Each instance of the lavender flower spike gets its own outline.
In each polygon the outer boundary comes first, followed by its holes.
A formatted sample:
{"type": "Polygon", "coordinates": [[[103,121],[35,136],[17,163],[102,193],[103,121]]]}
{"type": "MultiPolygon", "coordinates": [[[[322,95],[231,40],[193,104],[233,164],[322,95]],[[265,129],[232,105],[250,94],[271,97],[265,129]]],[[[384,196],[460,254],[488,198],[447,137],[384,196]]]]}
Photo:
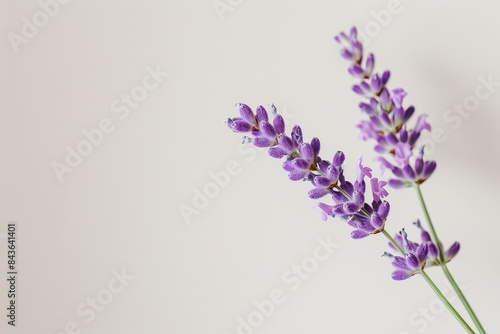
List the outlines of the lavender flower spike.
{"type": "Polygon", "coordinates": [[[301,127],[294,126],[290,135],[286,135],[284,119],[276,113],[272,122],[269,121],[269,116],[264,107],[258,106],[255,113],[246,104],[237,104],[241,116],[227,120],[227,126],[235,132],[248,134],[247,141],[258,147],[269,147],[268,152],[271,157],[278,158],[286,158],[282,166],[288,173],[289,179],[293,181],[302,180],[310,182],[315,187],[308,192],[309,198],[316,199],[323,198],[328,195],[331,199],[331,204],[319,203],[318,205],[325,220],[330,216],[338,216],[354,228],[351,237],[357,239],[383,231],[390,209],[389,203],[382,199],[389,194],[384,188],[387,183],[372,177],[371,168],[362,165],[362,159],[358,160],[357,179],[352,183],[345,179],[342,165],[345,159],[344,153],[339,151],[334,155],[331,161],[324,160],[319,156],[321,145],[318,138],[314,138],[309,142],[304,141],[301,127]],[[365,178],[369,178],[372,191],[372,200],[370,204],[365,201],[366,193],[366,185],[365,178]]]}
{"type": "MultiPolygon", "coordinates": [[[[421,224],[419,220],[413,223],[420,231],[421,244],[415,242],[409,241],[406,235],[406,232],[403,231],[394,237],[394,239],[398,246],[403,249],[407,252],[417,249],[421,245],[426,245],[427,249],[427,255],[424,267],[438,266],[440,265],[439,252],[437,245],[432,241],[429,232],[424,229],[421,224]]],[[[451,261],[458,252],[460,248],[460,244],[456,242],[444,253],[445,257],[445,261],[447,262],[451,261]]],[[[391,243],[388,244],[392,250],[397,251],[396,247],[391,243]]],[[[394,258],[390,256],[392,259],[394,258]]]]}
{"type": "Polygon", "coordinates": [[[413,151],[422,132],[432,130],[426,119],[426,115],[420,115],[412,129],[407,125],[415,111],[414,106],[403,107],[403,101],[407,93],[401,88],[390,90],[387,86],[390,76],[390,71],[385,71],[380,74],[374,73],[375,56],[369,53],[364,61],[363,46],[358,40],[356,28],[352,27],[349,34],[341,33],[334,38],[341,46],[340,54],[351,63],[348,69],[349,74],[360,81],[351,88],[356,93],[366,99],[359,104],[359,108],[368,116],[368,120],[364,120],[356,126],[361,130],[360,138],[364,140],[373,140],[377,143],[374,148],[380,155],[383,169],[390,169],[396,178],[389,180],[389,185],[394,188],[407,187],[424,182],[435,171],[436,162],[423,160],[423,152],[417,157],[413,157],[413,151]],[[383,155],[391,156],[388,161],[383,155]]]}
{"type": "Polygon", "coordinates": [[[412,242],[408,240],[406,231],[403,229],[399,234],[403,249],[406,253],[405,257],[399,256],[395,256],[387,252],[382,254],[390,259],[393,266],[397,268],[391,275],[394,280],[404,280],[416,274],[427,265],[426,264],[428,253],[428,246],[426,243],[418,244],[412,242]]]}

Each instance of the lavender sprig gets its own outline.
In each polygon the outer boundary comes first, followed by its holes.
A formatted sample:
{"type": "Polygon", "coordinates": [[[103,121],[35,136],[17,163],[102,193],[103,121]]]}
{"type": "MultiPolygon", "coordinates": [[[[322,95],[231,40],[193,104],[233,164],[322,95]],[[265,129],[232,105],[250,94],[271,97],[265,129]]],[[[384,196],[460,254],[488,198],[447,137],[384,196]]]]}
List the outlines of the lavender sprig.
{"type": "Polygon", "coordinates": [[[341,46],[340,55],[351,63],[348,69],[350,75],[362,81],[352,87],[356,94],[363,96],[366,100],[359,105],[360,109],[368,115],[368,120],[363,121],[357,126],[361,130],[360,138],[364,140],[376,140],[375,151],[381,154],[377,159],[381,164],[381,170],[390,169],[395,177],[388,180],[389,185],[393,188],[415,187],[417,191],[421,205],[428,223],[437,253],[434,259],[433,263],[440,265],[451,284],[476,325],[480,333],[485,333],[484,329],[465,296],[449,271],[446,264],[458,251],[459,247],[458,243],[453,244],[449,250],[444,252],[431,219],[421,191],[420,185],[430,177],[436,168],[435,161],[424,161],[424,147],[420,147],[418,156],[413,154],[422,130],[431,131],[431,126],[426,122],[427,115],[420,115],[413,128],[409,129],[407,124],[416,109],[412,106],[407,108],[403,107],[403,100],[407,94],[401,87],[390,91],[386,86],[390,77],[390,71],[384,71],[381,75],[373,74],[375,59],[374,54],[368,54],[363,67],[363,45],[358,40],[356,27],[352,27],[349,34],[342,32],[334,38],[341,46]]]}
{"type": "MultiPolygon", "coordinates": [[[[352,239],[359,239],[382,232],[389,238],[391,248],[411,258],[408,240],[400,234],[393,239],[385,230],[385,226],[390,210],[390,203],[383,199],[389,195],[385,188],[387,183],[372,176],[372,169],[363,165],[361,157],[358,162],[356,179],[352,182],[346,180],[342,166],[345,160],[345,154],[340,151],[336,152],[331,161],[324,160],[319,155],[321,147],[319,138],[312,138],[311,142],[304,141],[301,127],[297,125],[293,127],[290,135],[286,134],[284,118],[278,114],[276,108],[272,105],[273,118],[271,122],[267,110],[262,106],[257,106],[255,114],[248,105],[240,103],[237,107],[240,117],[230,118],[225,122],[234,132],[247,134],[243,140],[261,148],[268,148],[268,154],[274,158],[285,158],[282,167],[288,174],[289,179],[293,181],[301,180],[310,182],[314,187],[308,192],[308,196],[313,199],[331,198],[331,203],[318,202],[318,206],[325,221],[329,217],[338,217],[354,229],[351,233],[352,239]],[[366,200],[367,185],[365,178],[369,179],[372,200],[369,204],[366,200]]],[[[441,263],[438,257],[438,246],[431,241],[429,235],[417,221],[416,225],[421,230],[422,242],[425,246],[426,252],[419,255],[420,260],[431,265],[436,265],[441,263]]],[[[457,242],[452,255],[446,258],[446,263],[458,252],[459,246],[457,242]]],[[[418,272],[417,268],[409,267],[411,274],[407,278],[418,272]]],[[[392,275],[394,279],[402,279],[402,275],[396,276],[392,275]]]]}
{"type": "MultiPolygon", "coordinates": [[[[418,227],[420,230],[421,243],[413,242],[408,239],[406,231],[403,229],[394,238],[396,245],[390,241],[389,245],[393,250],[397,251],[401,249],[405,251],[404,257],[391,255],[391,253],[385,252],[384,256],[388,257],[392,260],[392,264],[398,269],[391,274],[392,278],[396,280],[404,280],[420,272],[420,269],[427,268],[433,266],[439,266],[441,263],[438,254],[438,247],[431,239],[429,233],[421,226],[419,219],[413,224],[418,227]],[[397,244],[399,247],[395,248],[397,244]]],[[[460,244],[456,242],[445,252],[445,261],[448,262],[452,260],[458,252],[460,248],[460,244]]]]}
{"type": "Polygon", "coordinates": [[[248,134],[244,140],[258,147],[267,147],[269,155],[274,158],[285,158],[283,169],[288,172],[289,179],[293,181],[303,180],[311,182],[314,187],[308,194],[311,199],[318,199],[330,194],[333,203],[318,203],[322,216],[326,220],[328,216],[338,217],[348,223],[354,230],[351,234],[351,238],[358,239],[382,232],[390,210],[389,203],[382,199],[389,194],[384,188],[386,182],[373,177],[370,168],[364,166],[359,158],[356,181],[346,181],[342,165],[345,160],[344,152],[338,151],[330,161],[322,159],[319,155],[321,146],[319,138],[313,138],[310,143],[304,141],[301,127],[297,125],[293,127],[290,135],[285,134],[285,123],[281,115],[277,114],[276,109],[272,105],[274,117],[271,123],[266,109],[262,106],[257,106],[255,114],[247,104],[236,104],[241,117],[227,119],[227,126],[235,132],[248,134]],[[370,181],[372,202],[365,202],[367,188],[365,178],[370,181]]]}
{"type": "Polygon", "coordinates": [[[423,147],[416,157],[413,152],[423,130],[431,131],[431,126],[426,122],[427,115],[420,115],[412,129],[407,126],[416,109],[412,106],[405,108],[402,102],[407,94],[401,87],[391,90],[387,87],[391,72],[387,70],[380,74],[374,73],[375,59],[374,54],[368,54],[364,61],[363,46],[358,40],[357,31],[354,26],[348,34],[342,32],[334,38],[341,46],[340,55],[351,63],[348,69],[350,75],[361,81],[352,88],[355,93],[363,97],[366,101],[359,103],[359,108],[368,116],[368,120],[364,120],[357,126],[360,130],[360,138],[364,140],[375,140],[374,150],[381,155],[378,160],[381,164],[383,170],[388,169],[392,171],[394,178],[389,179],[389,185],[394,188],[409,187],[420,184],[429,178],[436,168],[436,163],[432,161],[425,161],[423,147]]]}
{"type": "Polygon", "coordinates": [[[325,220],[329,216],[338,217],[347,222],[355,230],[351,232],[351,238],[358,239],[382,232],[391,242],[394,248],[406,257],[396,257],[388,253],[386,255],[393,258],[393,265],[399,264],[400,268],[392,277],[397,280],[405,279],[417,273],[422,275],[451,312],[469,333],[474,333],[463,319],[424,271],[425,264],[429,253],[427,244],[414,247],[407,240],[405,234],[401,245],[391,237],[385,229],[385,225],[390,209],[389,203],[382,199],[388,195],[384,187],[386,183],[372,177],[371,169],[362,165],[362,160],[359,158],[356,181],[352,182],[347,181],[344,176],[342,165],[345,159],[344,152],[338,151],[330,161],[323,160],[319,155],[320,151],[320,140],[314,137],[310,143],[304,142],[300,126],[294,126],[290,136],[286,134],[284,121],[273,106],[274,121],[269,122],[268,114],[264,107],[258,106],[255,113],[246,104],[238,104],[240,117],[231,118],[226,121],[229,128],[236,132],[250,134],[244,139],[258,147],[268,147],[268,154],[275,158],[286,158],[283,167],[292,181],[302,180],[311,182],[315,188],[309,191],[309,197],[314,199],[321,198],[329,194],[333,201],[333,205],[322,203],[317,204],[325,220]],[[369,178],[372,192],[372,201],[369,205],[365,200],[366,188],[365,178],[369,178]]]}
{"type": "MultiPolygon", "coordinates": [[[[351,238],[360,239],[373,234],[383,233],[389,240],[391,249],[399,251],[400,255],[394,255],[388,252],[384,253],[396,268],[391,275],[394,280],[404,280],[416,274],[421,274],[449,310],[469,333],[475,333],[450,303],[425,272],[425,268],[438,265],[442,267],[461,299],[465,299],[445,266],[459,251],[460,246],[456,241],[445,253],[436,234],[421,194],[419,185],[427,180],[436,168],[436,162],[424,160],[424,148],[420,148],[418,154],[413,154],[422,131],[432,129],[426,120],[426,115],[420,115],[412,129],[407,125],[416,109],[412,106],[406,108],[402,106],[406,92],[400,88],[390,91],[387,87],[391,72],[385,71],[380,74],[373,74],[375,59],[372,53],[363,60],[363,46],[357,39],[356,28],[352,28],[348,35],[342,32],[336,39],[342,46],[341,55],[350,61],[351,65],[347,71],[362,82],[353,86],[353,91],[367,99],[360,104],[360,109],[367,114],[369,120],[361,122],[358,127],[361,131],[361,138],[365,140],[372,139],[376,141],[375,149],[380,155],[377,159],[383,169],[390,169],[395,177],[386,182],[372,176],[372,169],[363,165],[361,157],[358,162],[356,180],[346,181],[342,165],[345,160],[344,152],[338,151],[331,160],[324,160],[319,156],[321,145],[318,138],[314,138],[309,142],[304,141],[300,126],[294,126],[290,134],[286,133],[284,120],[272,105],[272,121],[263,106],[256,107],[255,114],[247,104],[237,104],[240,116],[228,119],[227,124],[233,131],[246,134],[244,141],[261,148],[268,148],[269,156],[280,159],[284,157],[283,167],[291,181],[301,180],[310,182],[314,187],[307,193],[311,199],[331,198],[330,203],[319,202],[318,206],[325,221],[329,217],[338,217],[346,222],[354,229],[351,233],[351,238]],[[384,229],[391,206],[384,198],[389,194],[384,188],[388,183],[392,188],[413,187],[417,189],[433,238],[421,225],[419,221],[414,224],[420,229],[421,243],[411,242],[403,228],[394,238],[384,229]],[[367,183],[365,179],[369,180],[371,191],[371,201],[367,199],[367,183]]],[[[463,302],[480,330],[485,333],[468,304],[463,302]]]]}

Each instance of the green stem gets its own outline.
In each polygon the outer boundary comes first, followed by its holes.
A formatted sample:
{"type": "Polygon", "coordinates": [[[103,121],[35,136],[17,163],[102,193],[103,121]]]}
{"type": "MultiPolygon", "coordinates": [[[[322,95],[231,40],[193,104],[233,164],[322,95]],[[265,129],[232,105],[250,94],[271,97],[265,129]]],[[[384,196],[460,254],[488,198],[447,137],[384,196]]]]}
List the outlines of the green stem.
{"type": "Polygon", "coordinates": [[[475,324],[481,334],[486,334],[486,333],[479,320],[466,298],[451,274],[447,267],[445,258],[441,243],[438,237],[431,219],[419,185],[416,186],[416,187],[420,202],[430,229],[432,237],[438,248],[439,252],[439,262],[442,269],[445,275],[450,283],[475,324]]]}
{"type": "Polygon", "coordinates": [[[422,208],[430,229],[432,237],[438,248],[439,252],[439,260],[441,263],[445,263],[444,253],[442,249],[442,245],[439,238],[438,237],[431,219],[426,205],[419,185],[416,185],[416,188],[422,208]]]}
{"type": "Polygon", "coordinates": [[[472,334],[476,334],[475,333],[460,315],[451,304],[444,295],[435,284],[432,280],[422,268],[420,271],[421,274],[430,286],[445,305],[454,316],[460,323],[468,333],[472,334]]]}
{"type": "Polygon", "coordinates": [[[445,275],[450,283],[457,294],[462,303],[471,317],[476,326],[481,334],[486,334],[486,332],[482,326],[478,318],[464,295],[448,269],[446,263],[443,263],[441,266],[443,270],[445,275]]]}
{"type": "Polygon", "coordinates": [[[389,233],[384,229],[382,232],[385,236],[398,250],[404,257],[406,254],[403,249],[399,246],[389,233]]]}

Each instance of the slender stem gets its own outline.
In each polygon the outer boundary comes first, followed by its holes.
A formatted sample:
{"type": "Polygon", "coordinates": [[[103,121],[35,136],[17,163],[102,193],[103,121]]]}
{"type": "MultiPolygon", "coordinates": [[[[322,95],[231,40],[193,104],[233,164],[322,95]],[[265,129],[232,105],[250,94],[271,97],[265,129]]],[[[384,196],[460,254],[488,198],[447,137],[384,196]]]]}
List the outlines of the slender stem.
{"type": "Polygon", "coordinates": [[[442,245],[439,238],[438,237],[431,219],[426,205],[419,185],[416,185],[416,188],[422,208],[430,229],[432,237],[438,248],[439,252],[439,259],[441,263],[445,263],[444,253],[442,247],[442,245]]]}
{"type": "Polygon", "coordinates": [[[486,334],[486,332],[482,326],[478,318],[464,295],[448,269],[446,263],[443,263],[441,266],[443,270],[445,275],[455,291],[471,317],[476,326],[481,334],[486,334]]]}
{"type": "Polygon", "coordinates": [[[435,284],[432,280],[422,268],[420,272],[424,278],[437,295],[449,310],[465,329],[469,334],[475,334],[475,333],[460,315],[451,304],[444,295],[435,284]]]}
{"type": "Polygon", "coordinates": [[[389,233],[384,229],[382,232],[385,236],[398,250],[403,256],[406,255],[406,254],[403,249],[399,246],[389,233]]]}
{"type": "Polygon", "coordinates": [[[429,214],[426,204],[423,197],[422,192],[418,184],[416,187],[420,202],[430,229],[432,237],[438,248],[439,252],[439,259],[440,265],[445,275],[450,283],[475,324],[481,334],[486,334],[486,333],[478,318],[461,290],[448,269],[446,264],[446,260],[444,254],[441,243],[438,237],[429,214]]]}

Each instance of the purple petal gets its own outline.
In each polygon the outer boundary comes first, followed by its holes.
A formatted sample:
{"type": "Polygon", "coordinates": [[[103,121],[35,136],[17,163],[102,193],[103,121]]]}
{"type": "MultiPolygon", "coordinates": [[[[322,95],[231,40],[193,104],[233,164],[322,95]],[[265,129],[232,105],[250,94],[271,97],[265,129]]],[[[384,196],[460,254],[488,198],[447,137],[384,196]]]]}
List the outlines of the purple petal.
{"type": "Polygon", "coordinates": [[[371,173],[372,169],[368,167],[364,167],[362,164],[362,156],[358,161],[357,180],[358,182],[362,182],[365,176],[366,176],[371,179],[372,175],[371,173]]]}
{"type": "Polygon", "coordinates": [[[364,96],[365,94],[362,88],[358,85],[354,85],[352,88],[352,89],[355,93],[359,95],[364,96]]]}
{"type": "Polygon", "coordinates": [[[392,170],[393,166],[392,164],[388,162],[385,158],[381,157],[376,157],[378,158],[374,158],[376,159],[374,160],[379,162],[381,166],[380,166],[382,173],[387,169],[388,169],[392,170]]]}
{"type": "Polygon", "coordinates": [[[404,128],[402,128],[399,133],[400,142],[403,143],[410,145],[406,142],[408,142],[408,131],[404,128]]]}
{"type": "Polygon", "coordinates": [[[262,133],[267,137],[273,139],[277,137],[277,133],[273,126],[269,122],[265,121],[263,121],[259,123],[259,126],[262,133]]]}
{"type": "Polygon", "coordinates": [[[436,168],[436,166],[437,166],[435,161],[427,161],[429,162],[425,162],[424,165],[422,176],[426,179],[430,177],[436,168]]]}
{"type": "Polygon", "coordinates": [[[424,162],[422,158],[418,157],[415,161],[415,172],[417,175],[421,175],[423,171],[424,166],[424,162]]]}
{"type": "Polygon", "coordinates": [[[415,130],[411,131],[408,139],[408,143],[413,146],[414,146],[417,141],[418,140],[420,136],[420,132],[414,131],[415,130]]]}
{"type": "Polygon", "coordinates": [[[351,202],[348,202],[343,204],[343,211],[348,214],[353,214],[359,211],[360,207],[360,206],[355,203],[351,202]]]}
{"type": "Polygon", "coordinates": [[[313,189],[308,192],[308,196],[312,199],[318,199],[324,196],[329,193],[328,189],[324,188],[315,188],[317,189],[313,189]]]}
{"type": "Polygon", "coordinates": [[[404,97],[408,94],[401,88],[397,88],[393,90],[391,96],[392,96],[392,100],[396,107],[400,108],[402,105],[402,104],[404,97]]]}
{"type": "Polygon", "coordinates": [[[354,25],[353,27],[351,27],[349,34],[349,39],[351,40],[355,40],[353,41],[357,40],[357,29],[354,25]]]}
{"type": "Polygon", "coordinates": [[[385,220],[386,220],[390,211],[390,204],[387,202],[383,201],[380,205],[377,210],[377,213],[385,220]]]}
{"type": "Polygon", "coordinates": [[[431,130],[431,125],[426,122],[426,118],[429,116],[425,114],[421,115],[420,115],[417,121],[417,123],[414,130],[415,131],[419,133],[425,129],[429,131],[431,130]]]}
{"type": "Polygon", "coordinates": [[[295,144],[298,146],[298,145],[303,143],[303,140],[302,131],[300,127],[301,126],[295,125],[292,130],[291,137],[295,144]]]}
{"type": "Polygon", "coordinates": [[[460,244],[458,242],[454,242],[446,252],[445,255],[447,261],[449,261],[453,258],[455,257],[458,252],[460,248],[460,244]]]}
{"type": "Polygon", "coordinates": [[[280,159],[281,158],[287,154],[287,152],[280,147],[273,147],[268,150],[268,154],[272,157],[280,159]]]}
{"type": "Polygon", "coordinates": [[[394,125],[399,125],[401,124],[404,113],[404,109],[399,106],[396,106],[393,110],[393,114],[392,116],[394,125]]]}
{"type": "Polygon", "coordinates": [[[420,265],[419,259],[413,254],[408,254],[406,258],[406,261],[410,268],[413,269],[418,269],[420,265]]]}
{"type": "MultiPolygon", "coordinates": [[[[353,194],[352,198],[352,202],[359,208],[364,204],[364,193],[360,191],[355,191],[353,194]]],[[[358,211],[357,209],[356,211],[358,211]]]]}
{"type": "Polygon", "coordinates": [[[403,169],[404,175],[409,179],[414,179],[415,177],[415,173],[411,167],[410,165],[405,165],[403,169]]]}
{"type": "Polygon", "coordinates": [[[370,104],[362,103],[360,103],[359,106],[359,108],[363,111],[367,113],[372,113],[374,111],[370,104]]]}
{"type": "Polygon", "coordinates": [[[437,259],[438,255],[439,255],[439,251],[437,247],[434,243],[430,242],[428,244],[428,253],[433,259],[437,259]]]}
{"type": "Polygon", "coordinates": [[[253,125],[256,125],[255,115],[249,106],[245,104],[239,103],[237,105],[239,109],[240,114],[242,118],[243,119],[249,123],[253,125]]]}
{"type": "Polygon", "coordinates": [[[356,230],[351,232],[351,238],[356,239],[360,239],[365,237],[369,235],[369,233],[365,231],[361,230],[356,230]]]}
{"type": "Polygon", "coordinates": [[[313,183],[318,187],[323,187],[325,188],[330,186],[331,182],[329,178],[322,176],[318,176],[314,178],[313,183]]]}
{"type": "Polygon", "coordinates": [[[334,204],[332,211],[334,214],[341,215],[346,215],[346,213],[343,208],[343,204],[336,204],[335,206],[334,204]]]}
{"type": "Polygon", "coordinates": [[[405,270],[394,270],[391,275],[392,279],[400,281],[400,280],[404,280],[412,276],[411,273],[411,271],[405,270]]]}
{"type": "Polygon", "coordinates": [[[324,173],[327,173],[329,167],[331,166],[329,162],[325,160],[323,160],[318,157],[318,166],[320,170],[324,173]]]}
{"type": "Polygon", "coordinates": [[[418,246],[415,252],[415,254],[420,262],[422,263],[426,258],[428,253],[428,247],[426,243],[423,243],[418,246]]]}
{"type": "Polygon", "coordinates": [[[375,94],[377,94],[379,93],[382,86],[382,83],[380,78],[378,75],[374,75],[373,77],[372,75],[371,84],[372,88],[375,94]]]}
{"type": "Polygon", "coordinates": [[[319,154],[321,145],[320,144],[320,140],[318,138],[314,137],[311,141],[311,146],[313,150],[314,154],[314,156],[317,156],[319,154]]]}
{"type": "Polygon", "coordinates": [[[421,224],[420,220],[416,219],[418,220],[413,223],[417,228],[419,228],[421,232],[421,238],[422,242],[426,242],[431,241],[431,238],[429,234],[423,227],[421,224]]]}
{"type": "Polygon", "coordinates": [[[307,161],[301,158],[297,158],[292,161],[293,168],[301,170],[305,170],[309,169],[310,165],[311,164],[307,161]]]}
{"type": "Polygon", "coordinates": [[[390,77],[390,71],[386,70],[388,71],[384,71],[381,77],[382,83],[384,86],[387,83],[390,77]]]}
{"type": "Polygon", "coordinates": [[[291,138],[287,136],[283,135],[279,137],[278,138],[278,144],[287,154],[291,154],[295,149],[294,144],[291,138]]]}
{"type": "Polygon", "coordinates": [[[303,159],[309,162],[309,163],[312,162],[315,156],[313,147],[309,143],[305,143],[301,145],[300,144],[299,150],[301,155],[303,159]]]}
{"type": "Polygon", "coordinates": [[[363,81],[363,82],[360,83],[360,87],[366,95],[367,94],[371,92],[371,87],[368,83],[363,81]]]}
{"type": "Polygon", "coordinates": [[[394,256],[393,261],[390,263],[395,267],[401,269],[406,270],[410,269],[407,264],[405,258],[404,258],[400,256],[394,256]]]}
{"type": "Polygon", "coordinates": [[[319,207],[322,213],[322,219],[326,221],[329,215],[330,216],[334,214],[332,212],[333,206],[328,205],[324,203],[318,203],[318,209],[319,207]]]}
{"type": "Polygon", "coordinates": [[[413,154],[411,147],[408,143],[398,143],[395,147],[395,151],[394,158],[395,160],[399,165],[404,166],[403,171],[408,178],[412,178],[412,180],[415,176],[415,175],[412,169],[410,173],[411,174],[406,174],[407,172],[405,169],[408,167],[412,168],[408,165],[409,160],[413,154]]]}
{"type": "Polygon", "coordinates": [[[235,132],[243,133],[250,132],[253,126],[246,121],[241,119],[237,119],[237,120],[228,121],[228,124],[231,129],[235,132]]]}
{"type": "Polygon", "coordinates": [[[388,192],[384,189],[384,186],[388,183],[385,181],[379,181],[378,178],[373,178],[370,180],[371,186],[373,199],[374,201],[378,201],[382,198],[388,196],[388,192]]]}
{"type": "Polygon", "coordinates": [[[294,160],[287,160],[283,162],[282,167],[284,170],[289,171],[294,171],[295,169],[292,162],[294,160]]]}
{"type": "Polygon", "coordinates": [[[341,166],[343,163],[345,159],[345,156],[343,152],[341,151],[337,151],[333,158],[332,163],[335,166],[341,166]]]}
{"type": "MultiPolygon", "coordinates": [[[[348,50],[346,49],[342,49],[340,52],[340,54],[343,58],[347,60],[351,60],[353,58],[353,54],[348,50]]],[[[337,41],[339,41],[338,39],[337,41]]]]}
{"type": "Polygon", "coordinates": [[[348,68],[349,75],[360,78],[364,77],[364,71],[362,67],[356,64],[355,64],[348,68]]]}
{"type": "Polygon", "coordinates": [[[293,181],[296,181],[304,179],[304,178],[307,174],[307,172],[299,170],[293,170],[295,171],[291,171],[288,176],[289,176],[289,179],[293,181]]]}
{"type": "Polygon", "coordinates": [[[403,249],[407,252],[411,252],[414,250],[413,243],[409,242],[406,231],[403,228],[399,233],[402,239],[402,241],[403,249]]]}
{"type": "Polygon", "coordinates": [[[385,137],[388,143],[394,146],[395,146],[400,143],[399,142],[399,141],[395,134],[391,132],[389,132],[385,137]]]}
{"type": "Polygon", "coordinates": [[[258,147],[270,147],[275,145],[275,140],[263,137],[259,137],[261,138],[255,138],[253,142],[254,145],[258,147]]]}
{"type": "Polygon", "coordinates": [[[382,227],[384,223],[384,220],[376,213],[371,216],[370,221],[371,225],[376,229],[378,229],[382,227]]]}
{"type": "Polygon", "coordinates": [[[256,109],[256,118],[258,123],[260,124],[260,122],[264,121],[268,121],[268,114],[266,110],[263,106],[259,105],[256,109]]]}
{"type": "Polygon", "coordinates": [[[331,165],[329,165],[325,173],[327,178],[329,179],[330,183],[334,183],[338,181],[340,173],[339,168],[331,165]]]}
{"type": "Polygon", "coordinates": [[[341,187],[347,194],[352,195],[353,191],[354,191],[354,187],[352,183],[348,182],[344,182],[341,186],[341,187]]]}
{"type": "Polygon", "coordinates": [[[342,204],[346,202],[347,200],[343,194],[337,191],[333,191],[332,193],[332,197],[335,203],[340,204],[342,204]]]}
{"type": "Polygon", "coordinates": [[[385,88],[384,88],[381,93],[380,96],[380,104],[383,110],[388,111],[390,110],[391,106],[391,102],[390,95],[387,89],[385,88]]]}
{"type": "Polygon", "coordinates": [[[403,118],[403,122],[407,122],[414,113],[415,109],[413,106],[410,106],[405,112],[403,118]]]}
{"type": "Polygon", "coordinates": [[[273,120],[273,124],[275,129],[278,134],[281,134],[285,132],[285,123],[283,118],[281,115],[277,115],[273,120]]]}
{"type": "Polygon", "coordinates": [[[375,61],[374,56],[371,52],[367,57],[366,59],[365,66],[365,72],[367,76],[371,76],[374,66],[375,61]]]}

